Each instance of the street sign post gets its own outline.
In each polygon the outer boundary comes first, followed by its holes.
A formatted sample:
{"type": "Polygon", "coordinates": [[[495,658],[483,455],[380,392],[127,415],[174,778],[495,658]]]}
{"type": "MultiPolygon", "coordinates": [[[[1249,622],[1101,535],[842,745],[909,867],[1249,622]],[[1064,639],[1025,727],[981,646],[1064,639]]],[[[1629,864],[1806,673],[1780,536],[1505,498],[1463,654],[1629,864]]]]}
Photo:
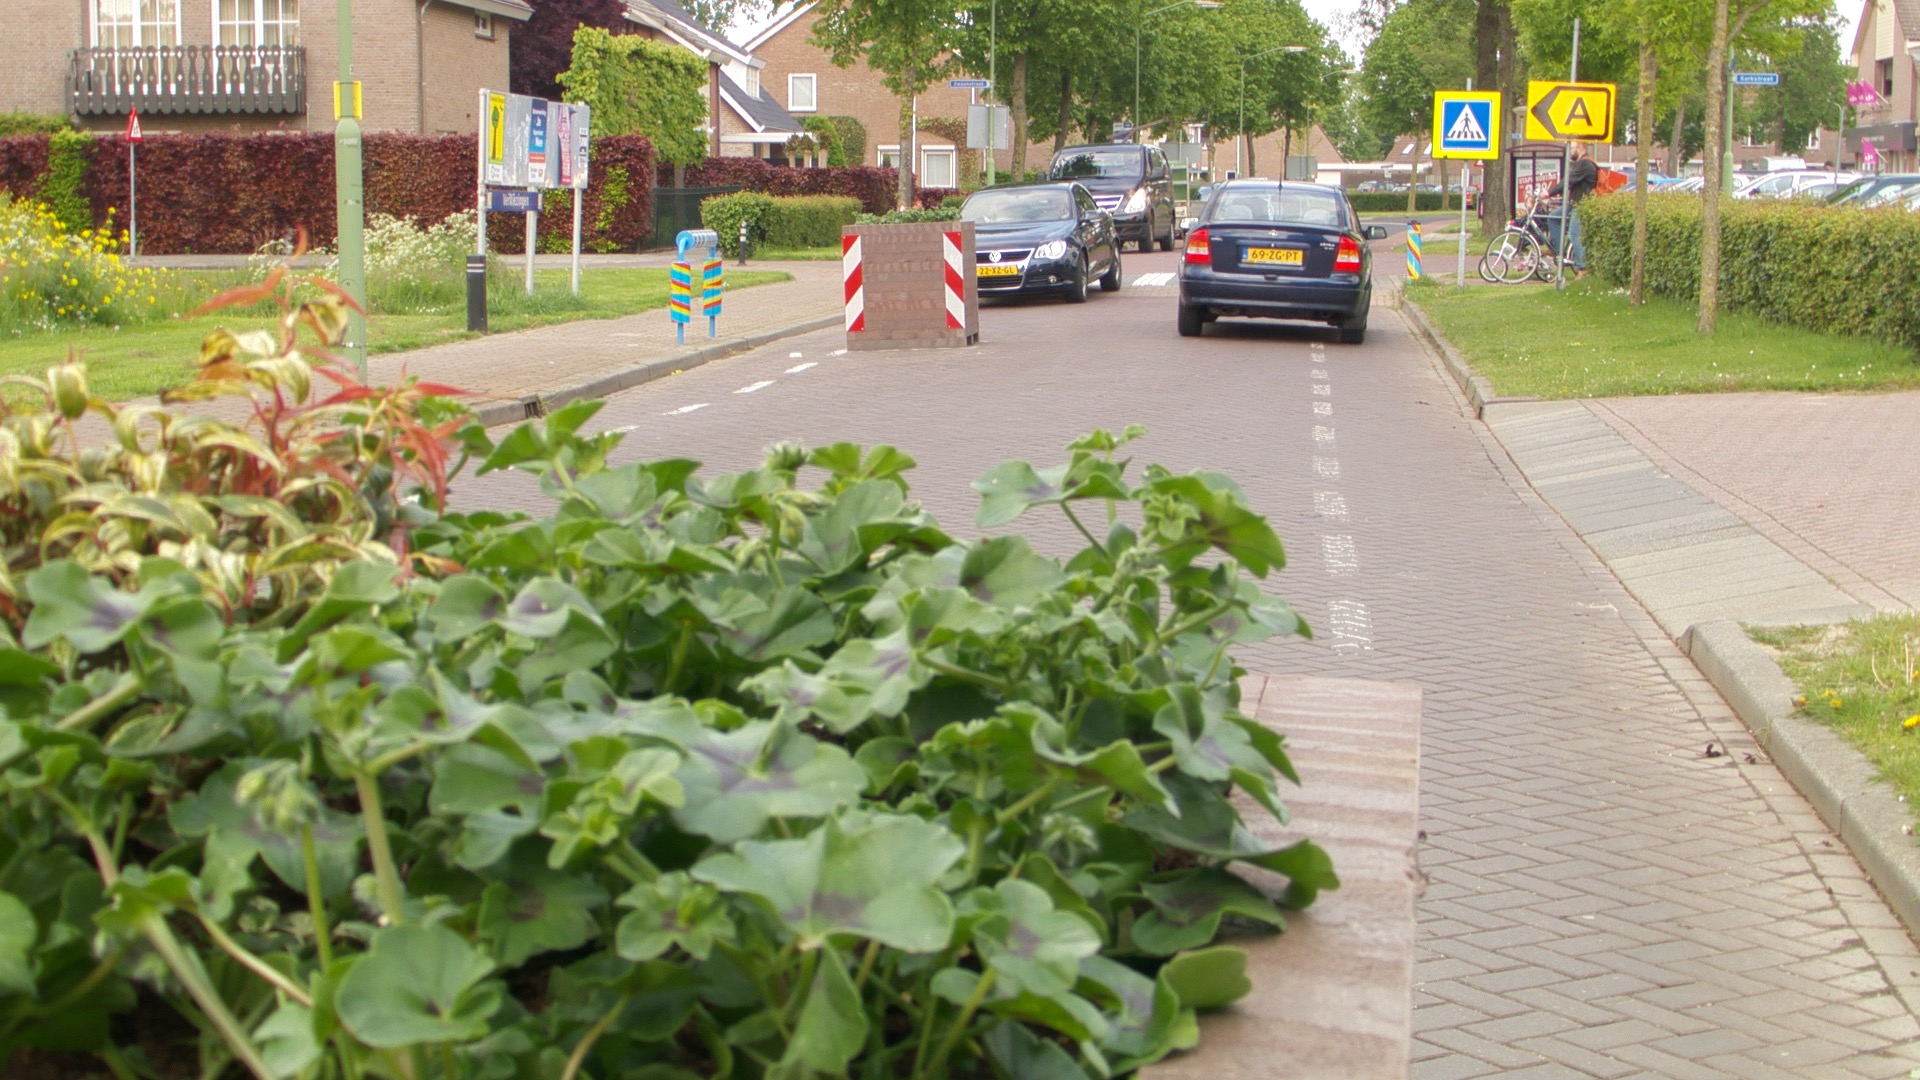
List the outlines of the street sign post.
{"type": "Polygon", "coordinates": [[[573,215],[572,291],[579,294],[582,203],[589,182],[591,110],[588,106],[484,90],[479,93],[476,177],[476,255],[487,254],[487,210],[526,213],[525,289],[530,296],[534,289],[534,256],[537,246],[538,215],[543,210],[542,189],[570,189],[573,215]]]}
{"type": "Polygon", "coordinates": [[[145,140],[137,109],[130,109],[125,135],[128,146],[129,164],[129,258],[138,255],[136,148],[145,140]]]}
{"type": "Polygon", "coordinates": [[[1528,94],[1525,132],[1528,139],[1559,141],[1610,142],[1613,138],[1617,90],[1615,84],[1530,81],[1528,94]]]}
{"type": "Polygon", "coordinates": [[[1776,72],[1737,72],[1732,75],[1733,84],[1743,86],[1776,86],[1780,84],[1780,75],[1776,72]]]}
{"type": "Polygon", "coordinates": [[[953,89],[966,90],[987,90],[991,88],[991,80],[980,78],[955,78],[949,80],[949,87],[953,89]]]}
{"type": "Polygon", "coordinates": [[[1498,92],[1435,91],[1431,156],[1435,158],[1470,159],[1496,159],[1500,152],[1501,97],[1498,92]]]}

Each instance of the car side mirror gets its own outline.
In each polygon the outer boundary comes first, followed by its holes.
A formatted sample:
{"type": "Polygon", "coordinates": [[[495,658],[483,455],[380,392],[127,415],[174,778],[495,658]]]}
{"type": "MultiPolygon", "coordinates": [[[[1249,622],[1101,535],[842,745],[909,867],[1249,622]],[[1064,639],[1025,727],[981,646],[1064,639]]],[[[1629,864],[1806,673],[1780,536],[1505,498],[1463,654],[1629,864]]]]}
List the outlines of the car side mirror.
{"type": "Polygon", "coordinates": [[[1382,240],[1388,237],[1388,231],[1384,226],[1376,225],[1368,225],[1363,228],[1363,236],[1369,240],[1382,240]]]}
{"type": "Polygon", "coordinates": [[[1198,223],[1198,218],[1190,216],[1181,220],[1180,224],[1180,228],[1183,233],[1190,232],[1198,223]]]}

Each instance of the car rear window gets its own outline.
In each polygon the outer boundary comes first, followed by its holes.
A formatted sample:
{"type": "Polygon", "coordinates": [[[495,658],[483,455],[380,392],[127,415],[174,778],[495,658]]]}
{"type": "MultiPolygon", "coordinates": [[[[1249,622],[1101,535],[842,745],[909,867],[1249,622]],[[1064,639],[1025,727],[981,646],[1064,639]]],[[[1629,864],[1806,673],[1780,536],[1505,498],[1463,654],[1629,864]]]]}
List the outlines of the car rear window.
{"type": "Polygon", "coordinates": [[[999,224],[1066,220],[1074,217],[1072,197],[1068,189],[1063,187],[978,192],[968,198],[961,209],[960,219],[983,224],[999,224]]]}
{"type": "Polygon", "coordinates": [[[1117,148],[1109,150],[1088,150],[1064,152],[1053,160],[1052,175],[1055,179],[1112,178],[1138,178],[1144,174],[1144,155],[1136,148],[1117,148]]]}
{"type": "Polygon", "coordinates": [[[1341,228],[1346,226],[1346,215],[1338,197],[1329,192],[1310,189],[1276,189],[1230,189],[1219,194],[1208,216],[1209,221],[1293,224],[1341,228]]]}

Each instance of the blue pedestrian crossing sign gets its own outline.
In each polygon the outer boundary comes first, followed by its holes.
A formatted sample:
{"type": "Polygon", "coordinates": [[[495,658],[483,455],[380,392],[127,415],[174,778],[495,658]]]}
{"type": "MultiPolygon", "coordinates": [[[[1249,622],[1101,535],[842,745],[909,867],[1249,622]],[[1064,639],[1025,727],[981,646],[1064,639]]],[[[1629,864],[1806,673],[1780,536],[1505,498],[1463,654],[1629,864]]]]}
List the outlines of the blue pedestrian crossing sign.
{"type": "Polygon", "coordinates": [[[1431,156],[1435,158],[1476,159],[1496,159],[1500,152],[1500,96],[1497,92],[1437,91],[1434,96],[1434,106],[1431,156]]]}

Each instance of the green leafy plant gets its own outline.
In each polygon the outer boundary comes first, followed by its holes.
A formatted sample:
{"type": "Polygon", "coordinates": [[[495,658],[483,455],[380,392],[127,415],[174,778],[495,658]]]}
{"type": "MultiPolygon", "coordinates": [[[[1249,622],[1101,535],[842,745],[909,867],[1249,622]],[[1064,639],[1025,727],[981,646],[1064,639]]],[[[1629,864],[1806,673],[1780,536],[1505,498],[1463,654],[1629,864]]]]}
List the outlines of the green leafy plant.
{"type": "Polygon", "coordinates": [[[11,335],[78,326],[118,326],[171,316],[178,289],[170,275],[127,266],[121,258],[127,234],[113,231],[111,211],[105,227],[70,230],[52,209],[38,202],[12,199],[0,191],[0,328],[11,335]]]}
{"type": "Polygon", "coordinates": [[[697,163],[707,154],[707,138],[701,129],[706,117],[707,62],[678,46],[631,34],[614,35],[603,29],[583,24],[575,31],[570,69],[556,77],[568,100],[590,105],[597,135],[645,135],[662,161],[681,165],[697,163]]]}
{"type": "MultiPolygon", "coordinates": [[[[0,647],[0,758],[9,828],[0,832],[0,1045],[96,1054],[119,1067],[149,1048],[119,1046],[108,1018],[131,1009],[173,1013],[205,1076],[234,1067],[260,1077],[854,1077],[1117,1076],[1196,1041],[1195,1013],[1246,993],[1245,953],[1214,941],[1227,922],[1278,927],[1284,914],[1234,866],[1281,874],[1295,906],[1338,883],[1321,849],[1256,841],[1234,798],[1282,816],[1278,778],[1294,776],[1280,737],[1240,711],[1233,647],[1306,628],[1255,582],[1284,564],[1281,543],[1225,476],[1133,468],[1121,455],[1141,429],[1077,439],[1059,466],[1007,463],[980,477],[978,527],[995,532],[1039,510],[1061,514],[1085,543],[1070,559],[1041,556],[1017,533],[958,542],[909,499],[910,458],[888,447],[775,445],[757,469],[706,478],[687,460],[612,465],[619,435],[583,433],[601,403],[579,402],[495,440],[471,423],[450,446],[429,389],[342,388],[313,426],[275,402],[301,370],[284,341],[299,324],[336,325],[333,306],[292,311],[271,356],[213,348],[204,394],[245,380],[273,391],[255,406],[284,444],[226,441],[236,474],[346,488],[373,548],[282,551],[314,568],[234,605],[182,547],[52,548],[21,565],[0,647]],[[486,472],[530,472],[554,503],[548,516],[440,512],[456,451],[486,472]]],[[[234,499],[216,473],[214,490],[161,488],[155,503],[241,518],[266,506],[234,499]]],[[[98,407],[64,370],[46,388],[52,429],[98,407]]],[[[252,560],[265,544],[234,537],[214,546],[252,560]]],[[[227,461],[208,429],[194,464],[227,461]]]]}
{"type": "Polygon", "coordinates": [[[48,148],[48,171],[41,181],[37,195],[39,200],[49,207],[66,232],[76,234],[93,226],[94,220],[92,207],[82,189],[95,142],[89,133],[69,130],[51,132],[48,148]]]}
{"type": "MultiPolygon", "coordinates": [[[[941,207],[932,209],[918,208],[890,211],[884,214],[860,214],[856,220],[860,224],[887,224],[955,221],[959,216],[959,205],[946,205],[950,198],[944,199],[941,207]]],[[[959,201],[964,204],[964,196],[959,201]]]]}
{"type": "Polygon", "coordinates": [[[802,119],[802,128],[813,136],[813,140],[823,155],[827,167],[840,168],[859,161],[849,162],[844,141],[839,128],[832,117],[809,115],[802,119]]]}
{"type": "Polygon", "coordinates": [[[702,200],[700,207],[702,226],[717,232],[721,254],[735,258],[739,253],[742,224],[746,226],[748,242],[756,247],[766,244],[767,226],[774,213],[774,197],[756,192],[743,191],[702,200]]]}

